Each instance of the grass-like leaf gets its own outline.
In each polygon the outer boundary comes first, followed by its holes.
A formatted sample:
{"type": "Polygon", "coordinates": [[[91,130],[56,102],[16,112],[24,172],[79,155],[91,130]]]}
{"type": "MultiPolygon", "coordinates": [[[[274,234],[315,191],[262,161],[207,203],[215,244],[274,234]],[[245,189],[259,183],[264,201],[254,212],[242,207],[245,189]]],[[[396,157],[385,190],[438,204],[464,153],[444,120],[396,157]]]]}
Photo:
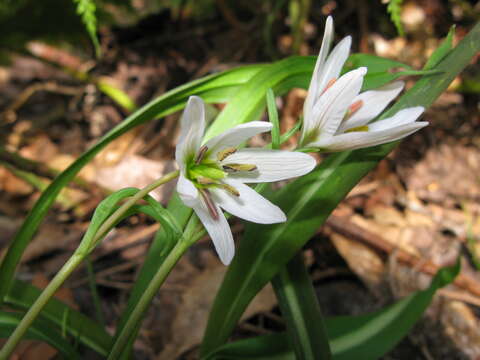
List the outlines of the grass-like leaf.
{"type": "Polygon", "coordinates": [[[283,317],[285,319],[288,337],[287,341],[289,342],[294,352],[297,359],[327,360],[331,360],[331,354],[325,322],[317,298],[316,294],[309,275],[305,266],[302,253],[297,253],[294,257],[272,280],[272,284],[276,294],[283,317]]]}
{"type": "MultiPolygon", "coordinates": [[[[370,359],[377,359],[384,355],[400,341],[420,318],[425,310],[431,302],[436,291],[452,282],[460,270],[460,261],[456,265],[440,269],[427,289],[418,291],[399,301],[385,308],[369,314],[358,316],[345,316],[326,318],[326,325],[329,336],[333,360],[370,359]]],[[[253,360],[292,360],[299,359],[292,350],[289,340],[289,333],[279,333],[239,341],[224,345],[205,358],[205,360],[238,360],[247,358],[253,360]]],[[[321,359],[317,357],[309,357],[313,359],[321,359]]]]}
{"type": "MultiPolygon", "coordinates": [[[[48,321],[37,319],[29,329],[27,332],[26,337],[30,339],[40,340],[46,342],[56,349],[67,359],[81,359],[80,355],[76,352],[75,348],[71,345],[67,339],[63,338],[59,332],[53,329],[51,325],[48,321]]],[[[0,311],[0,338],[8,338],[18,324],[22,316],[22,313],[13,313],[0,311]]]]}
{"type": "MultiPolygon", "coordinates": [[[[111,342],[111,336],[98,324],[86,316],[62,302],[52,297],[44,308],[41,314],[41,318],[46,319],[60,328],[62,328],[64,333],[69,336],[77,342],[86,346],[104,356],[107,355],[111,342]]],[[[5,299],[5,303],[16,309],[27,310],[31,307],[42,291],[31,284],[16,279],[5,299]]]]}

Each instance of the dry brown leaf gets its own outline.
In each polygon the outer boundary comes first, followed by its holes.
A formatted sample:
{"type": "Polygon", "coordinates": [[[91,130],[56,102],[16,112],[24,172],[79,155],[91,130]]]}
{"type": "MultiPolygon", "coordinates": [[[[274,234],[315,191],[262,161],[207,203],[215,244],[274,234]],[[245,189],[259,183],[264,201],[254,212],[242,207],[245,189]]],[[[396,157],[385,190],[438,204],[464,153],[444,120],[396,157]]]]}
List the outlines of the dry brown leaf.
{"type": "MultiPolygon", "coordinates": [[[[175,359],[180,355],[200,343],[206,326],[210,309],[221,282],[227,269],[217,261],[217,265],[202,272],[197,276],[193,280],[186,288],[181,297],[181,302],[177,309],[175,318],[171,327],[171,333],[174,334],[171,341],[157,358],[159,360],[175,359]]],[[[261,312],[270,310],[276,303],[276,299],[270,285],[262,290],[255,298],[245,312],[242,317],[242,320],[261,312]]]]}
{"type": "MultiPolygon", "coordinates": [[[[173,161],[165,161],[161,162],[148,159],[138,155],[125,155],[116,165],[110,166],[101,165],[97,167],[96,172],[95,182],[101,186],[113,190],[118,190],[127,187],[131,187],[142,188],[160,177],[167,172],[174,170],[174,166],[173,161]]],[[[160,201],[168,199],[174,187],[175,182],[171,182],[152,192],[151,195],[160,201]]]]}

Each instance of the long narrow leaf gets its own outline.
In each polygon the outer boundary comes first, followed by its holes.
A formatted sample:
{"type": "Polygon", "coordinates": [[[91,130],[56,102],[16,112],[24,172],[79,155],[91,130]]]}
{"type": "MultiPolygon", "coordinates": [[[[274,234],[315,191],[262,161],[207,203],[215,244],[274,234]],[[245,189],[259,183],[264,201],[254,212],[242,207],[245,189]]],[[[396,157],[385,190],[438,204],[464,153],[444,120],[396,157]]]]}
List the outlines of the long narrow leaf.
{"type": "MultiPolygon", "coordinates": [[[[50,321],[55,324],[60,328],[64,328],[66,333],[78,342],[83,344],[102,355],[106,356],[110,347],[111,341],[111,337],[100,325],[81,313],[53,297],[47,304],[41,313],[42,317],[50,321]]],[[[17,309],[25,310],[29,309],[41,293],[41,290],[25,282],[16,279],[5,299],[5,303],[17,309]]]]}
{"type": "MultiPolygon", "coordinates": [[[[288,221],[282,224],[265,226],[249,223],[236,255],[227,272],[212,309],[201,350],[203,354],[207,354],[226,342],[244,310],[256,294],[277,273],[314,233],[338,204],[358,182],[366,174],[393,149],[396,143],[392,143],[381,146],[336,154],[329,157],[313,172],[291,183],[279,191],[272,200],[284,210],[287,215],[288,221]]],[[[406,107],[422,105],[428,107],[440,95],[480,49],[480,24],[477,24],[467,36],[434,68],[442,73],[422,77],[383,117],[389,116],[406,107]]]]}
{"type": "MultiPolygon", "coordinates": [[[[82,358],[75,350],[73,346],[56,331],[52,328],[48,321],[44,321],[38,318],[29,329],[27,332],[26,337],[30,339],[39,340],[46,342],[55,348],[67,359],[71,359],[73,360],[82,358]]],[[[18,313],[12,313],[0,311],[0,338],[7,338],[12,333],[22,318],[22,314],[18,313]]]]}
{"type": "MultiPolygon", "coordinates": [[[[330,340],[334,360],[369,359],[376,359],[384,355],[400,341],[420,318],[432,300],[434,295],[437,290],[451,283],[460,271],[460,261],[454,266],[440,269],[432,281],[428,289],[416,292],[401,300],[385,308],[369,314],[358,316],[345,316],[326,318],[326,325],[330,340]]],[[[205,360],[221,359],[226,360],[243,359],[260,360],[294,360],[298,358],[289,346],[289,335],[285,333],[279,333],[239,341],[224,345],[213,353],[205,358],[205,360]]]]}
{"type": "Polygon", "coordinates": [[[285,319],[289,341],[297,359],[326,360],[331,359],[331,354],[325,322],[318,302],[316,294],[303,261],[303,257],[301,253],[297,253],[293,258],[272,280],[272,284],[276,294],[283,317],[285,319]]]}

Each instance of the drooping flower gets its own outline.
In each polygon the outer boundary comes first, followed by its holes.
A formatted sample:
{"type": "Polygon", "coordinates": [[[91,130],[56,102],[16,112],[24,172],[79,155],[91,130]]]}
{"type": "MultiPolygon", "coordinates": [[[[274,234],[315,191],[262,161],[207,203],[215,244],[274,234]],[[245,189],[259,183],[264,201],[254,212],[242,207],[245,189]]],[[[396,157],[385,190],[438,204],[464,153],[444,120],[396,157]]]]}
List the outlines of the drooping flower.
{"type": "Polygon", "coordinates": [[[236,216],[252,222],[268,224],[286,221],[286,217],[282,210],[244,183],[273,182],[303,175],[311,171],[317,163],[310,155],[296,152],[255,148],[237,148],[254,135],[271,130],[272,124],[265,122],[255,121],[237,126],[211,139],[202,145],[202,140],[205,128],[205,113],[204,104],[201,98],[192,95],[189,99],[181,120],[181,131],[175,155],[180,171],[177,190],[181,199],[187,206],[192,207],[204,225],[212,240],[222,262],[228,266],[234,254],[233,236],[222,209],[236,216]]]}
{"type": "Polygon", "coordinates": [[[324,151],[336,151],[349,150],[372,146],[401,139],[428,125],[428,122],[415,122],[425,109],[420,106],[403,109],[391,117],[380,121],[372,122],[403,89],[404,83],[400,81],[389,84],[378,89],[360,93],[367,68],[363,67],[350,71],[339,77],[342,68],[349,55],[351,43],[351,37],[347,35],[330,53],[330,48],[333,37],[333,19],[328,16],[321,48],[314,70],[303,109],[304,119],[300,144],[304,147],[314,147],[324,151]]]}

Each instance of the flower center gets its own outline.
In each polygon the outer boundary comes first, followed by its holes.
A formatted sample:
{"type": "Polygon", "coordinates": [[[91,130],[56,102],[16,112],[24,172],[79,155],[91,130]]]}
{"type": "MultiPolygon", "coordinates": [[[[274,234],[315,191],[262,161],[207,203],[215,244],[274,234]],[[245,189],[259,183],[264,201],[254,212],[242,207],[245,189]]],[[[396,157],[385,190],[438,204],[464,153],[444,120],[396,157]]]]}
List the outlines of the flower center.
{"type": "Polygon", "coordinates": [[[196,155],[186,162],[186,176],[194,185],[198,190],[211,216],[216,221],[219,217],[217,207],[212,198],[210,189],[215,188],[221,189],[236,197],[240,196],[239,190],[221,180],[225,178],[230,174],[241,172],[251,172],[257,170],[256,164],[228,163],[223,163],[225,159],[237,151],[237,149],[232,147],[226,148],[218,152],[215,159],[209,156],[208,146],[202,146],[196,155]]]}

